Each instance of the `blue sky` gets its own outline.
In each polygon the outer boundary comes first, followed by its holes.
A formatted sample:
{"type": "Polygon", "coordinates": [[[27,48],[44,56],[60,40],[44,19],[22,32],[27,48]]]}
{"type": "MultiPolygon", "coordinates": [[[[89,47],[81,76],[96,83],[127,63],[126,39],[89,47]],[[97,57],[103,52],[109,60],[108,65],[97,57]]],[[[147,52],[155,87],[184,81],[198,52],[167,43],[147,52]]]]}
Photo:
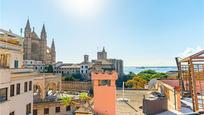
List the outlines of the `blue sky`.
{"type": "Polygon", "coordinates": [[[57,54],[57,60],[60,61],[77,63],[83,61],[83,55],[86,54],[90,55],[91,60],[96,58],[96,52],[105,46],[109,58],[116,58],[123,59],[126,66],[138,66],[143,65],[147,66],[164,65],[175,65],[174,56],[183,56],[204,48],[204,0],[0,0],[0,28],[6,29],[10,29],[15,33],[20,34],[20,28],[25,28],[26,21],[29,17],[31,25],[35,27],[35,30],[39,36],[43,23],[45,23],[48,36],[47,41],[50,46],[52,38],[55,39],[57,54]]]}

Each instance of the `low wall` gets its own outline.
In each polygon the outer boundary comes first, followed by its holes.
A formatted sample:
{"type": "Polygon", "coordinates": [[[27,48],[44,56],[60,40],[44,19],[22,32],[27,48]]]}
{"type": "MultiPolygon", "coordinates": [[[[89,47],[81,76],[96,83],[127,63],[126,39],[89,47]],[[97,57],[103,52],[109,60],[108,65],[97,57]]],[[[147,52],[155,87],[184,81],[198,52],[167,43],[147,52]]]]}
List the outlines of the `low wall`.
{"type": "Polygon", "coordinates": [[[85,91],[90,90],[92,87],[92,83],[91,82],[87,82],[75,81],[62,81],[61,88],[62,91],[70,91],[70,90],[85,91]]]}
{"type": "Polygon", "coordinates": [[[156,84],[158,85],[157,88],[158,86],[158,91],[164,95],[167,99],[167,104],[168,110],[175,110],[180,111],[181,108],[180,89],[179,87],[173,87],[161,81],[160,81],[156,84]]]}
{"type": "Polygon", "coordinates": [[[143,113],[145,113],[147,115],[156,115],[154,114],[159,113],[167,110],[167,99],[164,97],[158,97],[160,98],[152,99],[145,99],[144,97],[143,102],[143,113]]]}

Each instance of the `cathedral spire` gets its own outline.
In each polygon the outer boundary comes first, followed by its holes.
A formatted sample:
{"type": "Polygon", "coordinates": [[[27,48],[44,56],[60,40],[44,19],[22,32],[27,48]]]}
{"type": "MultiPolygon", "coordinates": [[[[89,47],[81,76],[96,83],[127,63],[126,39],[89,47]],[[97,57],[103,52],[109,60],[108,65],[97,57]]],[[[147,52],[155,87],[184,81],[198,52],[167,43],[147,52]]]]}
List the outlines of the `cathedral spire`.
{"type": "Polygon", "coordinates": [[[51,48],[54,52],[55,50],[55,46],[54,37],[52,40],[51,48]]]}
{"type": "Polygon", "coordinates": [[[56,61],[56,56],[55,45],[54,38],[52,39],[51,52],[51,57],[52,63],[55,63],[56,61]]]}
{"type": "Polygon", "coordinates": [[[28,18],[25,29],[30,30],[31,30],[30,25],[29,19],[28,18]]]}
{"type": "Polygon", "coordinates": [[[102,52],[105,52],[105,47],[103,45],[103,49],[102,52]]]}
{"type": "Polygon", "coordinates": [[[31,33],[31,29],[29,19],[28,19],[26,23],[26,25],[24,31],[24,37],[29,37],[30,33],[31,33]]]}
{"type": "Polygon", "coordinates": [[[44,23],[42,28],[41,35],[41,39],[46,39],[47,38],[46,29],[45,31],[45,26],[44,23]]]}

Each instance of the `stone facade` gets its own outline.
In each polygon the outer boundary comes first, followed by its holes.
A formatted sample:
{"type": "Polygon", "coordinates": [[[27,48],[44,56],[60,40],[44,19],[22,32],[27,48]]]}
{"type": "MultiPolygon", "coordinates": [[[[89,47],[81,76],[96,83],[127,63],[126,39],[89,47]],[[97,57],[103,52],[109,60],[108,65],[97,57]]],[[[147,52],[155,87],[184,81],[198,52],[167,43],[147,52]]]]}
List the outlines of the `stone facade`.
{"type": "Polygon", "coordinates": [[[43,25],[40,37],[36,34],[34,27],[33,28],[32,32],[31,30],[30,23],[28,19],[26,25],[26,26],[24,30],[24,44],[23,42],[24,49],[24,60],[30,60],[41,61],[45,64],[50,64],[55,63],[56,59],[56,55],[54,39],[53,38],[51,48],[47,46],[47,34],[45,29],[45,25],[43,23],[43,25]]]}
{"type": "Polygon", "coordinates": [[[102,71],[102,72],[106,71],[110,71],[115,70],[118,74],[119,77],[122,77],[124,73],[123,72],[123,60],[119,59],[115,59],[107,58],[107,51],[106,53],[105,48],[102,48],[104,49],[100,52],[97,52],[97,59],[91,61],[90,63],[89,58],[89,56],[88,55],[84,55],[84,60],[80,63],[75,64],[71,63],[67,64],[62,62],[58,62],[54,64],[53,63],[54,73],[63,74],[79,74],[79,73],[87,80],[91,80],[91,72],[94,71],[102,71]]]}
{"type": "Polygon", "coordinates": [[[46,74],[38,73],[34,79],[33,84],[33,89],[34,93],[33,98],[33,115],[72,115],[73,111],[73,109],[70,105],[66,106],[61,103],[60,104],[59,97],[60,97],[59,93],[61,90],[61,77],[53,74],[46,74]]]}
{"type": "Polygon", "coordinates": [[[89,91],[92,87],[92,83],[91,82],[87,82],[73,81],[62,81],[61,90],[66,91],[89,91]]]}
{"type": "Polygon", "coordinates": [[[106,60],[107,58],[107,51],[106,53],[104,46],[103,49],[101,52],[97,52],[97,60],[106,60]]]}
{"type": "Polygon", "coordinates": [[[110,71],[115,70],[118,74],[119,77],[122,77],[124,73],[123,72],[123,60],[119,59],[111,59],[107,58],[107,51],[106,53],[105,48],[102,48],[104,49],[100,52],[97,52],[97,58],[96,60],[92,60],[92,65],[93,63],[92,70],[101,71],[110,71]]]}

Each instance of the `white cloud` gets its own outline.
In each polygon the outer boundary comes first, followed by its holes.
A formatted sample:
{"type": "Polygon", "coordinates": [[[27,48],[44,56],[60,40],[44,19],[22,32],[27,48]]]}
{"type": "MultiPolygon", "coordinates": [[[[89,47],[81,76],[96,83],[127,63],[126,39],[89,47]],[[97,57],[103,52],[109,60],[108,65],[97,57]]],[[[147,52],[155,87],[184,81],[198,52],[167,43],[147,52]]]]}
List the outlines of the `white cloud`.
{"type": "Polygon", "coordinates": [[[178,56],[182,58],[187,57],[202,50],[204,50],[199,46],[195,47],[197,48],[186,48],[183,52],[178,55],[178,56]]]}

